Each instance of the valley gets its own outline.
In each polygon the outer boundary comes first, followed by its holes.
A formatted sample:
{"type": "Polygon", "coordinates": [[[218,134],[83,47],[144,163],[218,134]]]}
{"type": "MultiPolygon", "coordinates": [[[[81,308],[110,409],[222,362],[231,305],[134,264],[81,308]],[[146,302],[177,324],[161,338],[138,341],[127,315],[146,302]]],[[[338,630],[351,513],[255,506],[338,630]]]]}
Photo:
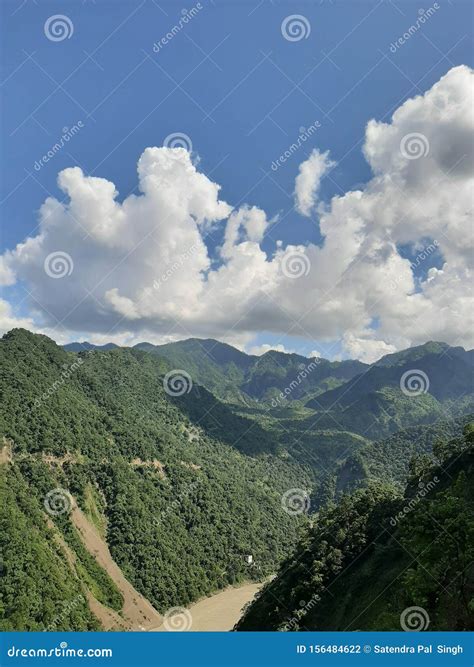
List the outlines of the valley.
{"type": "MultiPolygon", "coordinates": [[[[193,617],[192,630],[271,629],[302,629],[313,624],[343,629],[349,622],[379,629],[396,625],[396,601],[386,601],[395,610],[384,620],[378,617],[349,618],[349,600],[339,621],[329,598],[319,601],[318,579],[335,587],[338,601],[359,593],[366,574],[388,584],[378,551],[393,551],[395,561],[405,563],[393,546],[408,539],[404,534],[376,536],[375,527],[386,527],[387,508],[399,507],[417,477],[450,456],[454,447],[463,466],[455,476],[471,475],[468,430],[473,411],[473,353],[434,342],[387,356],[371,366],[350,360],[335,362],[270,351],[257,358],[216,341],[192,339],[163,346],[139,345],[133,349],[77,343],[62,348],[46,337],[16,328],[0,341],[2,407],[0,425],[3,445],[0,456],[0,628],[5,629],[120,629],[167,630],[165,620],[174,608],[187,608],[193,617]],[[377,547],[362,571],[349,578],[341,573],[362,548],[376,543],[377,547]],[[317,555],[333,523],[343,538],[317,555]],[[402,381],[410,373],[430,382],[420,390],[402,381]],[[290,616],[273,607],[271,590],[277,592],[290,616]],[[313,601],[304,614],[295,605],[296,600],[313,601]],[[313,557],[322,570],[308,581],[306,571],[314,570],[313,557]]],[[[448,491],[461,508],[472,502],[460,483],[448,491]]],[[[464,596],[471,595],[472,572],[462,563],[464,596]]],[[[456,609],[459,625],[470,625],[469,613],[456,609]]],[[[469,554],[472,544],[468,519],[463,553],[469,554]]],[[[416,588],[404,584],[407,604],[416,588]]],[[[442,625],[446,612],[437,610],[442,625]]]]}

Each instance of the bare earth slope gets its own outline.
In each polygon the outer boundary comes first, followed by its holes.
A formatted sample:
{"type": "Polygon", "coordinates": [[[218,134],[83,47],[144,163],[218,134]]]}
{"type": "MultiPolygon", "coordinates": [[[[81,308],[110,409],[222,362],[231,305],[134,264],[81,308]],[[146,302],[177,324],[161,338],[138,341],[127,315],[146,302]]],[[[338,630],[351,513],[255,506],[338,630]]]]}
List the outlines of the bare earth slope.
{"type": "Polygon", "coordinates": [[[90,600],[91,608],[94,613],[104,625],[104,630],[117,629],[155,631],[162,623],[162,617],[154,608],[127,580],[118,566],[113,559],[107,545],[96,529],[88,520],[82,511],[75,503],[71,514],[72,520],[80,535],[85,547],[91,553],[102,568],[107,572],[123,595],[124,603],[122,610],[123,622],[120,618],[120,627],[117,627],[117,615],[106,607],[95,600],[90,600]]]}

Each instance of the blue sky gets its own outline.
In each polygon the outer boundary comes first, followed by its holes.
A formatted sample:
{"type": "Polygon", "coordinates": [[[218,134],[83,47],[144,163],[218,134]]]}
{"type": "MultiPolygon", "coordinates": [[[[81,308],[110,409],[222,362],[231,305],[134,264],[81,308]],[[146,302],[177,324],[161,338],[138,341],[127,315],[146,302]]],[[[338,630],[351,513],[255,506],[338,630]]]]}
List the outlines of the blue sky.
{"type": "MultiPolygon", "coordinates": [[[[472,65],[471,2],[439,2],[439,9],[395,52],[389,48],[421,14],[419,2],[222,2],[202,2],[196,15],[166,44],[154,50],[153,46],[178,23],[184,8],[175,2],[78,0],[65,2],[6,1],[2,3],[3,23],[2,47],[3,136],[1,194],[3,252],[36,233],[38,210],[47,196],[64,197],[56,184],[58,171],[78,165],[85,174],[102,177],[116,184],[120,200],[137,190],[136,162],[147,146],[161,146],[168,135],[179,131],[191,139],[194,158],[199,155],[199,170],[222,187],[219,197],[235,207],[245,203],[263,208],[269,217],[280,216],[260,244],[271,256],[277,239],[284,244],[322,243],[317,217],[302,217],[294,208],[293,191],[298,169],[314,148],[329,152],[337,165],[320,184],[320,200],[327,201],[370,180],[372,172],[362,153],[366,123],[372,118],[389,123],[392,112],[406,100],[428,90],[456,64],[472,65]],[[72,36],[59,42],[45,38],[44,22],[54,14],[67,15],[73,27],[72,36]],[[305,17],[308,37],[294,42],[282,37],[282,20],[295,13],[305,17]],[[319,127],[309,140],[276,171],[270,166],[297,139],[300,129],[317,122],[319,127]],[[36,169],[34,165],[58,140],[64,131],[80,121],[83,127],[49,162],[36,169]]],[[[288,337],[284,331],[267,331],[262,320],[262,332],[256,332],[251,344],[269,343],[309,352],[318,341],[304,336],[288,337]]],[[[25,297],[22,280],[6,289],[6,296],[21,316],[31,312],[32,305],[25,297]]],[[[224,226],[205,236],[211,258],[223,241],[224,226]]],[[[443,264],[436,252],[419,270],[424,278],[429,267],[443,264]]],[[[417,252],[409,245],[400,248],[401,256],[413,258],[417,252]]],[[[340,345],[334,337],[333,354],[341,353],[340,345]]],[[[197,4],[186,4],[187,12],[197,4]]]]}

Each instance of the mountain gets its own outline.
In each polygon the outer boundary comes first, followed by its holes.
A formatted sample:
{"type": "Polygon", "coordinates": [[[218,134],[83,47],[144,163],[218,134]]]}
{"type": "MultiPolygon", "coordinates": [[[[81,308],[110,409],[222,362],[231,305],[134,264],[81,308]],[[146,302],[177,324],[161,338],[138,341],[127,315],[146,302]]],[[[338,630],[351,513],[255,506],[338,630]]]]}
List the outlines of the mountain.
{"type": "Polygon", "coordinates": [[[94,350],[99,351],[106,351],[119,348],[116,344],[112,343],[107,343],[103,345],[96,345],[85,341],[83,342],[74,342],[64,345],[63,347],[66,351],[73,352],[90,351],[94,350]]]}
{"type": "MultiPolygon", "coordinates": [[[[400,508],[401,491],[409,481],[407,495],[417,491],[411,478],[448,448],[439,444],[462,435],[472,403],[472,354],[435,342],[386,357],[371,367],[352,361],[334,362],[271,351],[257,358],[216,341],[192,339],[159,347],[144,343],[134,348],[101,349],[80,343],[80,351],[63,349],[46,337],[17,328],[0,339],[0,629],[154,629],[169,607],[186,604],[229,585],[247,580],[262,581],[280,570],[282,598],[294,612],[309,584],[332,582],[337,572],[345,586],[337,595],[344,595],[352,583],[337,567],[359,553],[366,566],[359,576],[367,587],[366,574],[388,584],[379,554],[387,553],[389,575],[404,558],[394,547],[416,532],[375,535],[389,510],[400,508]],[[401,390],[402,375],[413,370],[428,377],[428,391],[401,390]],[[309,583],[291,555],[297,546],[314,578],[309,583]],[[310,513],[287,511],[294,492],[310,513]],[[370,544],[374,534],[376,546],[369,562],[362,558],[362,546],[370,544]],[[293,579],[283,577],[285,562],[293,579]]],[[[264,607],[254,606],[241,623],[257,626],[268,611],[268,626],[281,627],[283,610],[272,610],[271,595],[263,594],[264,607]]],[[[467,493],[453,490],[449,508],[468,501],[467,493]]],[[[329,622],[338,628],[337,611],[325,597],[329,622]]],[[[444,507],[432,506],[433,515],[442,526],[444,507]]],[[[387,628],[395,620],[393,614],[381,624],[387,628]]],[[[353,595],[364,599],[359,588],[353,595]]],[[[449,478],[439,488],[449,487],[449,478]]]]}
{"type": "Polygon", "coordinates": [[[439,401],[456,400],[461,396],[474,391],[472,354],[460,348],[453,348],[437,343],[427,343],[426,345],[409,349],[383,358],[363,373],[355,376],[343,385],[322,395],[316,400],[307,402],[309,407],[329,407],[335,403],[342,407],[353,405],[361,396],[369,396],[388,388],[393,388],[399,391],[403,382],[403,375],[407,374],[405,390],[408,396],[412,397],[414,390],[420,389],[420,393],[428,393],[439,401]],[[409,383],[411,376],[415,378],[417,384],[412,388],[409,383]]]}
{"type": "Polygon", "coordinates": [[[237,630],[414,630],[474,630],[474,423],[465,428],[463,437],[437,447],[434,460],[415,470],[402,498],[389,486],[375,482],[349,496],[343,496],[338,505],[321,510],[291,558],[283,563],[275,579],[265,586],[237,625],[237,630]]]}
{"type": "Polygon", "coordinates": [[[301,355],[284,353],[271,350],[260,356],[248,355],[226,344],[210,339],[205,340],[193,338],[188,340],[156,346],[146,343],[137,344],[136,348],[157,354],[168,359],[174,368],[184,369],[192,376],[194,380],[225,401],[248,404],[249,400],[258,401],[274,402],[275,406],[310,395],[316,395],[338,386],[364,370],[368,366],[358,361],[332,362],[317,358],[309,359],[301,355]],[[284,391],[284,397],[279,396],[284,391]]]}
{"type": "Polygon", "coordinates": [[[312,472],[290,457],[242,453],[262,436],[259,424],[234,414],[198,384],[182,396],[169,394],[174,387],[165,380],[170,369],[168,360],[139,350],[119,349],[73,353],[65,351],[47,337],[13,329],[0,340],[0,353],[2,406],[0,420],[0,544],[0,628],[41,630],[56,622],[59,629],[92,629],[103,625],[96,614],[97,608],[108,618],[123,606],[123,593],[117,571],[161,613],[176,605],[185,605],[220,588],[246,579],[260,580],[274,572],[278,562],[290,552],[304,518],[291,516],[282,507],[282,495],[292,488],[312,488],[312,472]],[[76,506],[101,535],[114,563],[112,577],[89,549],[71,508],[76,506]],[[249,440],[248,430],[256,427],[255,435],[249,440]],[[244,557],[253,554],[252,568],[244,557]]]}
{"type": "MultiPolygon", "coordinates": [[[[431,423],[439,419],[472,412],[474,408],[473,358],[472,351],[467,352],[461,348],[453,348],[441,343],[427,343],[427,344],[384,357],[365,371],[336,388],[309,400],[305,406],[323,415],[328,411],[341,427],[373,439],[379,439],[411,425],[431,423]]],[[[329,419],[325,418],[320,421],[327,424],[329,419]]]]}
{"type": "Polygon", "coordinates": [[[337,501],[343,493],[348,493],[368,484],[374,479],[388,483],[401,491],[406,485],[410,472],[410,465],[415,460],[426,460],[432,456],[433,450],[439,442],[452,440],[461,436],[466,425],[474,420],[474,415],[466,415],[458,418],[437,421],[433,424],[409,427],[397,432],[385,439],[373,442],[367,442],[362,446],[348,450],[347,457],[338,463],[320,482],[315,493],[315,505],[321,506],[330,501],[337,501]]]}
{"type": "MultiPolygon", "coordinates": [[[[159,346],[141,342],[135,348],[168,360],[170,367],[188,374],[204,395],[206,388],[213,396],[207,398],[210,409],[215,396],[219,400],[214,408],[204,411],[202,417],[219,438],[226,440],[225,432],[218,425],[224,421],[227,429],[236,415],[259,425],[251,428],[247,437],[239,441],[241,449],[247,453],[268,451],[274,454],[286,452],[305,465],[311,465],[318,478],[322,469],[332,475],[336,466],[349,481],[354,476],[364,476],[364,463],[357,458],[357,451],[367,443],[382,440],[407,428],[428,425],[474,412],[473,353],[435,341],[386,356],[371,366],[350,360],[334,362],[271,350],[260,356],[248,355],[226,344],[210,339],[203,340],[194,338],[159,346]],[[218,412],[227,412],[226,416],[219,417],[218,412]]],[[[181,400],[182,407],[198,416],[205,402],[196,403],[192,392],[181,400]]],[[[235,443],[234,428],[230,438],[235,443]]]]}
{"type": "Polygon", "coordinates": [[[168,359],[172,368],[185,370],[192,377],[194,382],[201,385],[223,400],[238,403],[245,402],[245,397],[240,388],[244,380],[246,373],[256,358],[239,351],[231,346],[211,339],[202,339],[192,338],[187,340],[156,346],[149,343],[140,343],[134,347],[168,359]]]}

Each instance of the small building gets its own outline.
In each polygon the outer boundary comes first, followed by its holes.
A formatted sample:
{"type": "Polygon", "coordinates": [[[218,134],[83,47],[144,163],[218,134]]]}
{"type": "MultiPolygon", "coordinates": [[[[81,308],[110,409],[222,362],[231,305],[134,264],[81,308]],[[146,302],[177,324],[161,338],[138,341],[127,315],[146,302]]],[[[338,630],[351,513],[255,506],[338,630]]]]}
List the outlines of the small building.
{"type": "Polygon", "coordinates": [[[254,561],[253,560],[253,555],[249,554],[250,555],[244,555],[244,559],[247,564],[248,565],[252,565],[254,561]]]}

